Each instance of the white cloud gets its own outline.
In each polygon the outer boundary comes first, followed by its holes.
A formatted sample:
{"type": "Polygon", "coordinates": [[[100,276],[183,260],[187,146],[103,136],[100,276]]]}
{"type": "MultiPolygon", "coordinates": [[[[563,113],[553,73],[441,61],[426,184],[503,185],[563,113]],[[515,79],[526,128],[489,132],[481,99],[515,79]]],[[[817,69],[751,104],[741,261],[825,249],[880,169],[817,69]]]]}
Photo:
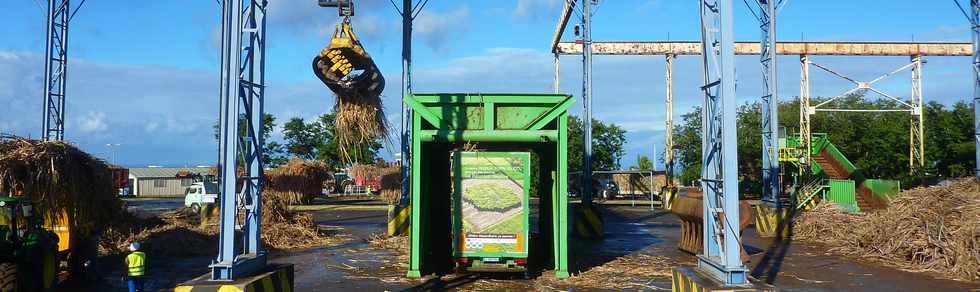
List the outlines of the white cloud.
{"type": "Polygon", "coordinates": [[[84,133],[99,133],[104,132],[108,129],[108,125],[105,121],[106,117],[105,113],[101,112],[97,112],[89,111],[84,116],[80,117],[80,121],[78,126],[80,131],[84,133]]]}
{"type": "MultiPolygon", "coordinates": [[[[209,162],[214,158],[210,129],[217,112],[216,92],[217,78],[214,72],[187,69],[162,65],[138,65],[97,63],[75,58],[71,63],[66,104],[66,139],[96,153],[101,150],[99,145],[124,142],[137,153],[131,156],[120,153],[121,162],[140,161],[163,163],[209,162]],[[202,141],[190,145],[174,141],[202,141]],[[148,149],[153,149],[153,155],[144,155],[148,149]]],[[[0,131],[20,136],[37,137],[40,130],[42,57],[38,54],[14,51],[1,51],[0,56],[0,107],[13,114],[0,115],[0,131]]]]}
{"type": "Polygon", "coordinates": [[[517,0],[516,8],[514,10],[514,16],[521,18],[528,18],[536,20],[552,15],[557,15],[556,9],[563,2],[559,0],[517,0]]]}
{"type": "Polygon", "coordinates": [[[421,39],[423,43],[436,50],[445,50],[449,41],[454,40],[459,40],[469,28],[470,11],[468,5],[462,5],[450,11],[443,12],[432,9],[425,9],[415,20],[413,27],[414,34],[421,39]]]}
{"type": "Polygon", "coordinates": [[[144,125],[144,131],[149,134],[156,132],[157,128],[158,130],[160,126],[159,122],[153,121],[149,122],[144,125]]]}

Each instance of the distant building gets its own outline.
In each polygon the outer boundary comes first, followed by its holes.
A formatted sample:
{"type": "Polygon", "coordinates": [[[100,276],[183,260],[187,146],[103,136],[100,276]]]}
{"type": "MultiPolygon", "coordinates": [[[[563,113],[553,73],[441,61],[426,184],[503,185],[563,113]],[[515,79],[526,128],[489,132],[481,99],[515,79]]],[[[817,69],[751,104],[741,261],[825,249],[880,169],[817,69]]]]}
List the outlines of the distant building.
{"type": "Polygon", "coordinates": [[[207,168],[178,168],[156,167],[149,167],[147,168],[130,168],[129,173],[130,185],[132,188],[132,195],[139,197],[180,197],[184,195],[186,188],[194,183],[193,175],[208,175],[210,170],[207,168]]]}

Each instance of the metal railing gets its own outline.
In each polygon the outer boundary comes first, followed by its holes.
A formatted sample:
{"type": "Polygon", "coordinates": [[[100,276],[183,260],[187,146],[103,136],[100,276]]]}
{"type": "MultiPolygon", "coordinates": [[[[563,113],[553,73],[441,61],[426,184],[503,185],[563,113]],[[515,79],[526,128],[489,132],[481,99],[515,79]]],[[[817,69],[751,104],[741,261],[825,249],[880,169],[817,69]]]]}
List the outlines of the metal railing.
{"type": "Polygon", "coordinates": [[[797,194],[797,198],[802,198],[802,200],[798,200],[796,205],[796,209],[801,209],[807,205],[819,195],[824,194],[828,186],[829,181],[825,179],[814,179],[798,189],[800,190],[797,194]]]}

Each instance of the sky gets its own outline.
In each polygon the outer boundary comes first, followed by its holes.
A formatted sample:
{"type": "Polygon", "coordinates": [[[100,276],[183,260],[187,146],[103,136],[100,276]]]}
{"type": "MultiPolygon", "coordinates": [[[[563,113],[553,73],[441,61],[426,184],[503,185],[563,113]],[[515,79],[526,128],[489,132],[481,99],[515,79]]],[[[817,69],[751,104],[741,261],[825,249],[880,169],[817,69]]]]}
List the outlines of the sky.
{"type": "MultiPolygon", "coordinates": [[[[218,117],[218,78],[220,7],[215,1],[189,0],[159,1],[87,0],[70,23],[66,139],[92,154],[118,164],[134,167],[151,165],[186,166],[215,164],[218,154],[212,127],[218,117]]],[[[415,21],[413,40],[413,86],[416,92],[485,92],[553,93],[554,64],[549,46],[563,0],[432,1],[428,3],[415,21]]],[[[777,39],[789,41],[969,41],[969,24],[952,1],[844,1],[788,1],[777,21],[777,39]]],[[[332,110],[333,96],[312,74],[309,62],[326,45],[338,21],[336,10],[318,7],[315,0],[269,0],[266,109],[282,124],[292,117],[310,119],[332,110]]],[[[594,61],[594,118],[624,127],[628,140],[623,167],[633,165],[638,155],[662,157],[665,113],[664,56],[595,56],[594,61]]],[[[43,57],[45,23],[41,0],[3,0],[0,9],[0,133],[39,138],[41,131],[43,57]]],[[[594,9],[593,40],[600,41],[699,40],[698,1],[631,0],[603,1],[594,9]]],[[[388,80],[383,99],[392,128],[399,128],[401,73],[401,20],[392,4],[383,0],[358,0],[353,28],[388,80]]],[[[967,99],[972,94],[970,60],[963,57],[929,57],[924,68],[924,99],[948,104],[967,99]]],[[[908,57],[811,57],[815,61],[858,80],[870,80],[909,63],[908,57]]],[[[675,120],[701,102],[700,57],[680,57],[674,62],[675,120]]],[[[757,57],[743,56],[736,59],[738,103],[757,102],[762,91],[761,70],[757,57]]],[[[561,57],[560,91],[577,97],[571,114],[581,114],[582,65],[580,56],[561,57]]],[[[779,99],[792,101],[799,93],[799,61],[797,56],[779,57],[779,99]]],[[[757,41],[760,35],[758,23],[746,5],[736,0],[735,36],[739,41],[757,41]]],[[[850,88],[849,84],[827,74],[811,71],[813,96],[834,96],[850,88]]],[[[906,70],[878,84],[883,91],[908,100],[911,74],[906,70]]],[[[381,155],[392,159],[398,150],[386,148],[381,155]]],[[[573,40],[570,24],[563,40],[573,40]]],[[[282,139],[281,128],[277,128],[272,139],[282,139]]],[[[573,14],[572,24],[579,22],[580,14],[573,14]]]]}

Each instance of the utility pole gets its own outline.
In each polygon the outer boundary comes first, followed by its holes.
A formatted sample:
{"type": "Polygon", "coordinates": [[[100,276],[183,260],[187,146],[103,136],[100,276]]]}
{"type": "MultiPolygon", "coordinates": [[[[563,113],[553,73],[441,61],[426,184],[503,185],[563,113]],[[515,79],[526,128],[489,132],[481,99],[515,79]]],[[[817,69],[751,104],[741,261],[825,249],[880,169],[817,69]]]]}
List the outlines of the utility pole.
{"type": "MultiPolygon", "coordinates": [[[[401,173],[401,196],[399,201],[399,205],[407,204],[410,196],[411,168],[409,161],[413,150],[411,144],[413,111],[402,99],[401,106],[401,173]]],[[[400,12],[402,19],[402,85],[401,96],[403,98],[412,94],[411,64],[412,60],[412,31],[413,27],[412,6],[412,0],[403,0],[402,8],[400,12]]]]}
{"type": "Polygon", "coordinates": [[[115,165],[115,147],[121,146],[121,144],[115,143],[110,143],[105,145],[109,148],[110,152],[110,163],[111,165],[115,165]]]}

